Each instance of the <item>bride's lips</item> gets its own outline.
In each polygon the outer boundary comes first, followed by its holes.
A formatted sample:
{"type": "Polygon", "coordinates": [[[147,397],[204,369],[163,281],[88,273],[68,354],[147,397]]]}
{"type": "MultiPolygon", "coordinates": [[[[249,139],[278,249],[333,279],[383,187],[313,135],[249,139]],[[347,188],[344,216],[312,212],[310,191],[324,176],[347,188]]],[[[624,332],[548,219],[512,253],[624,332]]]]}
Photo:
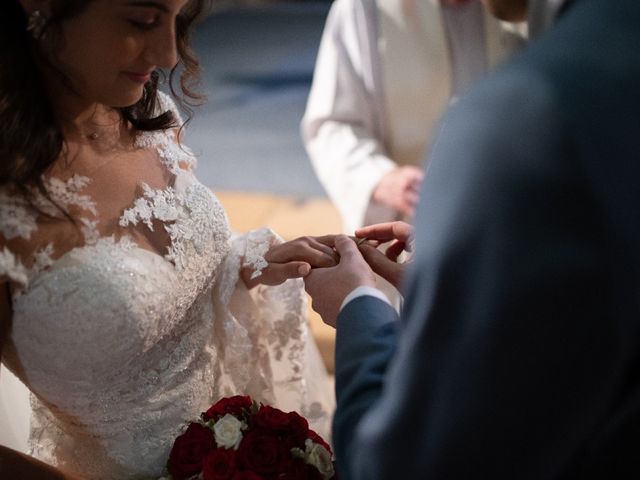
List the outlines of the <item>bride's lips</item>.
{"type": "Polygon", "coordinates": [[[127,72],[123,72],[125,76],[135,83],[138,83],[142,84],[147,83],[150,79],[151,75],[150,71],[149,73],[127,72]]]}

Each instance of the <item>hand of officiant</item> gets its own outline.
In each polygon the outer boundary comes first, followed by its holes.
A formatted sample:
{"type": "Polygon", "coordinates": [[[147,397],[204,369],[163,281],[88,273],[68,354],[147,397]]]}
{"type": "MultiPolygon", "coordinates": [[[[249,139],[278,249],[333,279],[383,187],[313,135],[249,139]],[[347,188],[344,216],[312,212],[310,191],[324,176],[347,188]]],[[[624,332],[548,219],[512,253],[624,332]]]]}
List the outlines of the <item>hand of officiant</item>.
{"type": "Polygon", "coordinates": [[[406,263],[398,263],[398,257],[404,252],[413,252],[413,228],[410,224],[400,221],[370,225],[356,230],[355,234],[356,238],[376,241],[381,244],[388,243],[384,252],[365,241],[359,244],[360,251],[367,262],[375,272],[399,289],[406,269],[406,263]]]}
{"type": "Polygon", "coordinates": [[[291,278],[305,277],[314,268],[332,267],[337,264],[333,249],[335,235],[327,235],[315,237],[307,236],[272,246],[263,257],[268,263],[259,276],[252,277],[255,270],[249,267],[242,268],[241,276],[247,288],[252,288],[258,284],[271,285],[278,285],[291,278]]]}
{"type": "Polygon", "coordinates": [[[336,235],[335,240],[335,249],[340,258],[338,264],[332,267],[313,269],[305,278],[305,289],[312,298],[312,308],[321,315],[324,322],[331,326],[335,327],[340,306],[347,295],[356,288],[360,286],[376,286],[376,277],[360,252],[355,241],[344,235],[336,235]]]}

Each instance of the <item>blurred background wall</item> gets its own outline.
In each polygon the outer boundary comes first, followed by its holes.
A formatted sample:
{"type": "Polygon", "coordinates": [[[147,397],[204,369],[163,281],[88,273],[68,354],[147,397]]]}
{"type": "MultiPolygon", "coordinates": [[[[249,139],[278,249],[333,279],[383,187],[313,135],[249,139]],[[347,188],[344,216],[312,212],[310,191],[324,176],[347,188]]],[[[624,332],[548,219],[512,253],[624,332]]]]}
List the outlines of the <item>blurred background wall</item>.
{"type": "Polygon", "coordinates": [[[299,125],[312,79],[313,69],[322,30],[330,1],[292,1],[244,0],[234,2],[226,1],[196,30],[193,43],[203,67],[202,90],[208,95],[208,103],[198,108],[186,134],[187,142],[200,158],[198,172],[200,180],[217,190],[238,190],[250,192],[267,192],[291,195],[301,199],[325,195],[305,154],[300,138],[299,125]]]}

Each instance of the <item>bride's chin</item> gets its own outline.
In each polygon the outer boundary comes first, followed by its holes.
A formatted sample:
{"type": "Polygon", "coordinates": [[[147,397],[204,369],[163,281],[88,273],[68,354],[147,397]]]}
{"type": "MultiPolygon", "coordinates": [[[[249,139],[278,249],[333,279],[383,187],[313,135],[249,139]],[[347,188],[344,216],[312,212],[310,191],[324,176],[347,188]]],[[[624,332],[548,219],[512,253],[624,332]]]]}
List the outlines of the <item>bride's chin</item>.
{"type": "Polygon", "coordinates": [[[143,97],[144,92],[144,88],[142,86],[134,92],[133,91],[125,95],[120,96],[120,98],[116,98],[109,102],[109,106],[113,108],[124,108],[131,107],[138,103],[143,97]]]}

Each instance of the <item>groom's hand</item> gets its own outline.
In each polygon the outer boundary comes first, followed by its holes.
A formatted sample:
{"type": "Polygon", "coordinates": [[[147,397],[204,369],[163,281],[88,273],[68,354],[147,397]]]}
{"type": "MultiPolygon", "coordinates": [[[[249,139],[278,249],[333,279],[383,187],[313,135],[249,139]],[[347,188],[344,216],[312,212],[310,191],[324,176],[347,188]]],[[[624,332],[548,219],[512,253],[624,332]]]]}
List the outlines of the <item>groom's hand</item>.
{"type": "Polygon", "coordinates": [[[356,237],[369,240],[374,240],[380,243],[389,243],[384,253],[365,242],[360,245],[360,250],[365,259],[372,269],[376,273],[388,281],[399,290],[404,276],[406,265],[403,263],[398,263],[398,258],[401,253],[413,251],[413,227],[405,222],[397,221],[372,225],[358,229],[355,233],[356,237]]]}
{"type": "Polygon", "coordinates": [[[345,235],[337,235],[335,239],[335,249],[339,257],[339,262],[336,266],[328,268],[318,268],[311,271],[305,278],[305,289],[312,298],[312,307],[322,318],[325,323],[335,328],[340,306],[347,295],[359,286],[376,286],[375,275],[363,257],[354,241],[345,235]]]}

